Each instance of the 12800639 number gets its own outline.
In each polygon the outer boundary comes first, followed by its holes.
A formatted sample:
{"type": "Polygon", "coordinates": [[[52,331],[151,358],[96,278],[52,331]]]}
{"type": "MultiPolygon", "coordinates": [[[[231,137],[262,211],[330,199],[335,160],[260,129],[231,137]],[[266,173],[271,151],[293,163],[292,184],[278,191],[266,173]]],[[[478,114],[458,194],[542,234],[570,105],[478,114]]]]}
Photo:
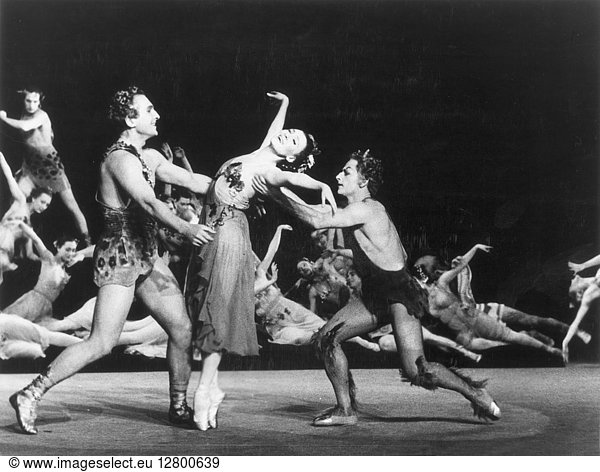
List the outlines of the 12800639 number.
{"type": "Polygon", "coordinates": [[[161,468],[217,468],[219,467],[219,457],[184,456],[167,456],[158,458],[161,468]]]}

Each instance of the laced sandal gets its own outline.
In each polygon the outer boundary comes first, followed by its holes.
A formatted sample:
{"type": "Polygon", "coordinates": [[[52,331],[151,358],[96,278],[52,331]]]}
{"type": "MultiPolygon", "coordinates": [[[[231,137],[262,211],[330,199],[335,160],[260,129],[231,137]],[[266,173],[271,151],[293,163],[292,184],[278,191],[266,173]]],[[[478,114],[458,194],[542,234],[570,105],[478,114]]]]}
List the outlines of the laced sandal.
{"type": "Polygon", "coordinates": [[[195,424],[193,419],[194,413],[193,409],[189,407],[185,401],[181,405],[177,406],[171,405],[169,409],[168,416],[169,422],[174,425],[180,427],[187,429],[196,429],[195,424]]]}
{"type": "Polygon", "coordinates": [[[475,416],[486,421],[490,420],[495,421],[499,420],[501,416],[500,408],[485,389],[477,389],[476,398],[471,403],[473,410],[475,416]]]}

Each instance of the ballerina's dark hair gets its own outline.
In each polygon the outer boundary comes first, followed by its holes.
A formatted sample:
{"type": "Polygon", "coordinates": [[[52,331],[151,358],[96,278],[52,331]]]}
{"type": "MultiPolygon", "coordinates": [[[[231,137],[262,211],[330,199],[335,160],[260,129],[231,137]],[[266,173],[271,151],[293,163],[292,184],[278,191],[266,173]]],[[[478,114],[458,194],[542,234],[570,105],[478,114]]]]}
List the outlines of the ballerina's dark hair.
{"type": "Polygon", "coordinates": [[[321,154],[321,152],[318,148],[318,145],[314,137],[310,134],[302,131],[306,135],[307,144],[305,148],[294,156],[295,160],[292,163],[284,159],[277,164],[277,167],[284,171],[302,173],[313,166],[315,157],[321,154]]]}

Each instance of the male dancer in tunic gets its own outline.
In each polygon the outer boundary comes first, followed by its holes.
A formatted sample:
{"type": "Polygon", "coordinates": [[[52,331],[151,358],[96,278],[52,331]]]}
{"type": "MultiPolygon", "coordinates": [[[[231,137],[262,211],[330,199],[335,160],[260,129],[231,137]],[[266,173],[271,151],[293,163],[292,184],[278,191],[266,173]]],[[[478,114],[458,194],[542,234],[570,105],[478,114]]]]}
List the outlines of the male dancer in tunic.
{"type": "Polygon", "coordinates": [[[448,369],[440,364],[426,361],[424,354],[420,319],[427,314],[427,295],[405,269],[407,256],[397,231],[384,206],[373,198],[382,182],[383,167],[381,161],[366,153],[358,152],[352,154],[337,177],[338,193],[348,199],[348,206],[334,212],[327,206],[308,205],[286,189],[282,191],[267,186],[263,179],[254,179],[254,187],[263,193],[268,193],[302,220],[315,228],[344,228],[345,247],[352,250],[354,268],[363,281],[363,300],[353,299],[322,327],[315,340],[318,351],[323,356],[326,372],[333,385],[338,404],[313,420],[313,426],[354,425],[358,420],[354,395],[354,384],[348,368],[348,361],[340,345],[347,339],[367,333],[391,321],[402,368],[402,375],[413,384],[432,390],[439,387],[457,391],[469,400],[478,416],[495,420],[500,418],[500,410],[483,386],[485,382],[476,382],[457,372],[448,369]]]}
{"type": "Polygon", "coordinates": [[[20,119],[8,118],[5,110],[0,110],[0,119],[10,126],[20,131],[23,137],[25,147],[23,162],[19,179],[19,186],[27,198],[35,187],[47,189],[54,193],[57,193],[73,216],[79,232],[86,245],[91,245],[87,222],[75,198],[57,150],[53,147],[54,133],[49,115],[41,108],[44,95],[41,90],[36,87],[30,87],[19,92],[24,95],[24,108],[20,119]]]}
{"type": "Polygon", "coordinates": [[[118,92],[113,96],[109,110],[109,117],[120,124],[122,131],[118,140],[106,152],[100,166],[100,180],[96,197],[103,211],[104,229],[97,243],[94,255],[94,280],[99,287],[91,335],[88,339],[66,349],[30,384],[10,397],[10,402],[16,412],[19,425],[25,433],[36,434],[35,420],[37,415],[37,406],[42,396],[48,389],[77,372],[90,363],[108,354],[117,343],[134,297],[143,302],[148,310],[169,335],[167,354],[169,368],[170,398],[169,420],[176,425],[193,427],[193,413],[186,403],[187,386],[191,372],[191,325],[182,294],[174,277],[164,262],[157,255],[156,227],[157,221],[184,235],[191,243],[198,245],[212,240],[212,230],[203,225],[192,225],[174,215],[165,203],[156,198],[153,189],[155,179],[187,188],[193,192],[205,194],[212,180],[200,174],[193,174],[168,162],[158,151],[144,147],[147,140],[158,134],[156,125],[159,115],[143,91],[134,86],[118,92]]]}

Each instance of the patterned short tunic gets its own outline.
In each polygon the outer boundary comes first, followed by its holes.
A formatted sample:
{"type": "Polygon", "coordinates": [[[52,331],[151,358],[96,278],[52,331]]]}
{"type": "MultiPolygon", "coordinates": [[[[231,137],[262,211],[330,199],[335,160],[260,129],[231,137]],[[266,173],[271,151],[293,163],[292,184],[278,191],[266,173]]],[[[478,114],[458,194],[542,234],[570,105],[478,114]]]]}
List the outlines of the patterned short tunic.
{"type": "MultiPolygon", "coordinates": [[[[153,217],[131,200],[125,208],[112,208],[100,203],[104,222],[104,229],[96,245],[94,253],[94,281],[99,287],[110,284],[129,286],[141,280],[150,273],[158,256],[157,245],[157,224],[153,217]]],[[[134,147],[119,141],[111,146],[105,153],[104,158],[116,150],[124,150],[136,156],[142,164],[144,177],[150,186],[154,186],[151,172],[141,156],[134,147]]]]}
{"type": "Polygon", "coordinates": [[[34,182],[36,186],[46,188],[54,193],[63,191],[71,187],[69,181],[66,176],[63,165],[57,151],[52,145],[39,147],[27,145],[26,147],[21,170],[23,175],[29,177],[34,182]]]}

